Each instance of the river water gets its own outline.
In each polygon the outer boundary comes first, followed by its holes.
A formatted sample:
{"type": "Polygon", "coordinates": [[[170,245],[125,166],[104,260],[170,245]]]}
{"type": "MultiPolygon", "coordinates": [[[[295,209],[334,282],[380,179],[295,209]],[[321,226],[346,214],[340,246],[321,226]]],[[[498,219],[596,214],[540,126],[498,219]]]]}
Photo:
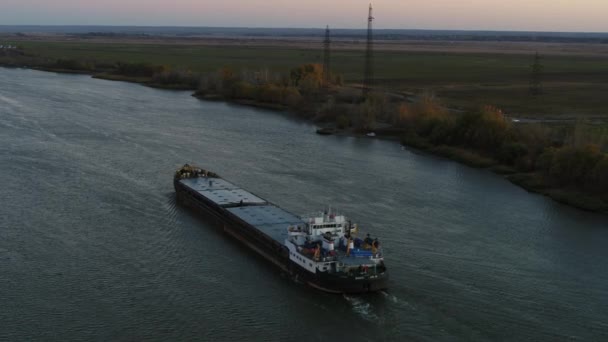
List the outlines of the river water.
{"type": "Polygon", "coordinates": [[[525,340],[608,339],[608,217],[580,211],[528,193],[492,173],[402,148],[393,142],[362,138],[317,136],[312,126],[283,114],[194,99],[188,93],[151,89],[138,85],[36,71],[0,69],[0,340],[265,340],[319,341],[488,340],[525,340]],[[293,212],[303,215],[331,204],[382,239],[391,276],[390,291],[357,298],[324,294],[293,282],[197,216],[175,204],[172,183],[173,171],[183,163],[197,163],[293,212]]]}

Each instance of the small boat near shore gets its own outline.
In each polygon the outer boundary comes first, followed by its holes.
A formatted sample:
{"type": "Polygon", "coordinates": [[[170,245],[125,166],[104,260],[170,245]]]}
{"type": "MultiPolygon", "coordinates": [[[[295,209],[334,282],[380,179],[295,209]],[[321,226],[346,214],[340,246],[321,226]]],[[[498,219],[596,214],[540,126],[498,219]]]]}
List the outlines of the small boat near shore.
{"type": "Polygon", "coordinates": [[[326,127],[324,128],[320,128],[316,130],[316,133],[320,135],[332,135],[337,133],[337,129],[332,127],[326,127]]]}

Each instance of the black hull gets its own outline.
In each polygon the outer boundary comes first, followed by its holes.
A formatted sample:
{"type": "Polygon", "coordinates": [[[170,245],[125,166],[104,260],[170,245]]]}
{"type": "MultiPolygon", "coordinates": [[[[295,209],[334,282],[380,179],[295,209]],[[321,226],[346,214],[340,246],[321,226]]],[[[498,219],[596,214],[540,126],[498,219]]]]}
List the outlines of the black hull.
{"type": "Polygon", "coordinates": [[[317,274],[313,274],[294,263],[289,258],[289,250],[283,244],[234,215],[224,208],[209,200],[185,186],[176,178],[174,182],[177,202],[190,208],[199,214],[203,215],[229,235],[239,241],[283,271],[314,288],[330,293],[346,293],[353,294],[375,292],[388,288],[388,276],[387,271],[373,278],[349,277],[341,277],[331,274],[318,272],[317,274]]]}
{"type": "Polygon", "coordinates": [[[343,277],[332,274],[320,272],[313,274],[294,263],[291,263],[292,271],[291,273],[295,275],[297,279],[307,284],[312,287],[329,293],[344,294],[360,294],[376,292],[388,289],[388,283],[389,277],[386,271],[381,274],[365,277],[366,276],[358,277],[351,276],[349,277],[343,277]]]}
{"type": "Polygon", "coordinates": [[[228,234],[246,245],[255,252],[285,271],[289,263],[289,253],[287,248],[269,236],[243,221],[220,206],[184,186],[176,180],[174,183],[178,203],[182,204],[189,207],[199,214],[202,214],[216,225],[220,227],[228,234]]]}

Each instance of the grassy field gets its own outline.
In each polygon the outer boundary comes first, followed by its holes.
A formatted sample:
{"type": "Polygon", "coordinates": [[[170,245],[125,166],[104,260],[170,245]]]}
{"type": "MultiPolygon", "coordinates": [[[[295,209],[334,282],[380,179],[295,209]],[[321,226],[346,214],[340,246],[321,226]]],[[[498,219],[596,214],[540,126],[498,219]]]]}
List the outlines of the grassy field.
{"type": "MultiPolygon", "coordinates": [[[[376,85],[391,91],[417,93],[429,91],[438,95],[447,106],[465,109],[470,109],[489,104],[498,106],[513,116],[532,117],[567,117],[572,118],[592,116],[608,118],[608,103],[603,99],[608,90],[608,58],[589,55],[549,55],[543,57],[544,76],[544,94],[539,97],[531,97],[528,92],[532,55],[521,54],[508,54],[448,52],[441,52],[376,51],[375,70],[376,85]]],[[[144,62],[201,72],[214,71],[221,67],[227,66],[236,69],[266,69],[283,72],[303,63],[322,62],[321,49],[272,46],[237,46],[217,46],[186,44],[159,44],[70,42],[23,41],[19,43],[28,53],[53,58],[88,60],[100,62],[144,62]]],[[[342,49],[332,52],[333,71],[343,75],[346,82],[356,84],[361,82],[365,54],[360,49],[354,50],[342,49]]]]}

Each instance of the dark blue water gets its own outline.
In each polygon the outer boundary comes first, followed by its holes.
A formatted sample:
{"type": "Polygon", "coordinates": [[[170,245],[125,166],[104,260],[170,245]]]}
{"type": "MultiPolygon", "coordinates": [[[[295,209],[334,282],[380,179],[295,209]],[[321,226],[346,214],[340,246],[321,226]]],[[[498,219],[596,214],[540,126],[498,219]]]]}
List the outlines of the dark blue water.
{"type": "Polygon", "coordinates": [[[187,93],[157,90],[130,84],[33,71],[0,69],[0,330],[0,340],[266,340],[324,341],[483,340],[608,340],[608,217],[580,211],[528,193],[491,173],[407,150],[392,142],[344,137],[322,137],[314,134],[314,127],[282,114],[196,100],[187,93]],[[183,163],[197,163],[295,213],[305,214],[331,204],[382,238],[392,278],[389,292],[363,297],[348,297],[322,294],[281,276],[276,270],[199,218],[174,204],[172,173],[183,163]]]}

